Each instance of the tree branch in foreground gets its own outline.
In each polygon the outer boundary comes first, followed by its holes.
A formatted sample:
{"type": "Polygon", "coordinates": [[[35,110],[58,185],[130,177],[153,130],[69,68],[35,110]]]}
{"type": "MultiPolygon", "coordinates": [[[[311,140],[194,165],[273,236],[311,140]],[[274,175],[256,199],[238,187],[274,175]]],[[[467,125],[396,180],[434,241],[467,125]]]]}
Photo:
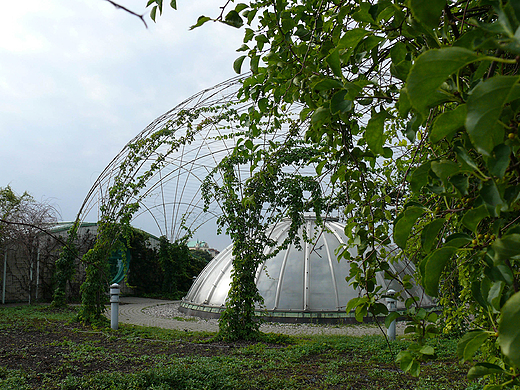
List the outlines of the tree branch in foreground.
{"type": "Polygon", "coordinates": [[[141,15],[136,13],[117,3],[111,0],[104,0],[107,1],[111,4],[118,9],[121,9],[139,18],[144,24],[146,28],[148,28],[147,24],[144,18],[144,14],[141,15]]]}
{"type": "MultiPolygon", "coordinates": [[[[22,226],[36,229],[37,230],[44,234],[49,236],[55,240],[60,244],[70,249],[67,242],[62,239],[63,238],[59,236],[52,233],[48,230],[39,226],[30,223],[18,222],[10,221],[2,219],[0,219],[0,223],[11,225],[22,226]]],[[[82,258],[78,256],[77,255],[77,259],[82,260],[82,258]]]]}

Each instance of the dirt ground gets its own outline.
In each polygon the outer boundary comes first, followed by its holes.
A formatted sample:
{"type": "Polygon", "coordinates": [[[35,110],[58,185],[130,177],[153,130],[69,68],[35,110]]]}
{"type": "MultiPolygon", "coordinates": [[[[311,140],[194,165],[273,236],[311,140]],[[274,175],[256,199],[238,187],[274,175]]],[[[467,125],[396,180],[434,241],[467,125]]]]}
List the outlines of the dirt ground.
{"type": "MultiPolygon", "coordinates": [[[[154,359],[142,358],[161,355],[166,357],[171,356],[177,358],[185,356],[215,356],[229,354],[232,347],[229,345],[216,343],[200,344],[183,341],[162,341],[139,339],[133,342],[125,339],[110,335],[110,332],[96,331],[77,323],[70,324],[51,322],[42,322],[28,326],[24,325],[7,329],[0,329],[0,367],[19,370],[28,373],[37,373],[32,384],[35,388],[46,388],[42,384],[44,378],[51,376],[55,379],[62,379],[69,375],[82,376],[96,372],[134,372],[153,367],[155,363],[154,359]],[[78,346],[85,346],[84,350],[78,346]]],[[[0,383],[2,378],[0,372],[0,383]]]]}
{"type": "MultiPolygon", "coordinates": [[[[130,324],[116,332],[106,329],[97,330],[79,323],[60,320],[49,320],[40,317],[26,320],[22,317],[6,321],[5,317],[0,323],[0,388],[14,389],[18,387],[3,387],[2,382],[17,369],[24,373],[27,386],[33,389],[59,389],[68,377],[84,378],[101,373],[136,374],[161,366],[194,364],[207,358],[212,362],[237,368],[236,374],[246,382],[254,385],[239,388],[263,389],[266,382],[273,389],[281,389],[290,383],[292,388],[349,389],[431,389],[430,385],[417,387],[418,379],[402,373],[394,364],[390,355],[385,358],[385,345],[380,345],[373,353],[367,349],[357,350],[354,346],[336,347],[326,344],[327,340],[309,343],[306,351],[300,348],[298,357],[291,355],[292,345],[277,339],[278,343],[265,342],[260,344],[244,342],[236,343],[210,342],[212,334],[196,333],[168,329],[167,337],[157,338],[157,328],[132,328],[130,324]],[[284,359],[290,359],[291,363],[285,364],[284,359]],[[262,378],[263,382],[255,379],[262,378]]],[[[467,369],[458,367],[452,359],[425,365],[426,378],[434,378],[436,384],[444,385],[443,389],[465,389],[465,374],[467,369]],[[457,387],[449,384],[457,382],[457,387]]],[[[305,339],[312,336],[299,336],[305,339]]]]}

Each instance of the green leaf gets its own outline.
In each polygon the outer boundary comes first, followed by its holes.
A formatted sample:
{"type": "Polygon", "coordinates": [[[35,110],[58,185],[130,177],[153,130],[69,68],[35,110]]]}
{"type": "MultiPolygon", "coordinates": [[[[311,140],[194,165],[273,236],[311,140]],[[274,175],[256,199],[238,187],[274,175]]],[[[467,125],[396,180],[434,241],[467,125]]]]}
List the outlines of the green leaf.
{"type": "Polygon", "coordinates": [[[462,197],[468,194],[469,184],[469,177],[463,174],[459,174],[450,178],[449,181],[458,190],[462,197]]]}
{"type": "Polygon", "coordinates": [[[356,297],[358,298],[354,298],[349,301],[346,308],[346,313],[350,313],[350,311],[351,311],[359,305],[365,303],[366,303],[367,299],[366,297],[356,297]]]}
{"type": "Polygon", "coordinates": [[[401,89],[398,102],[398,106],[399,114],[402,118],[406,118],[411,108],[411,103],[409,98],[408,93],[406,88],[402,88],[404,89],[401,89]]]}
{"type": "Polygon", "coordinates": [[[498,17],[498,19],[493,23],[479,23],[479,26],[483,29],[494,34],[501,34],[506,36],[510,38],[513,37],[514,33],[512,27],[508,18],[501,6],[499,7],[493,7],[498,17]]]}
{"type": "Polygon", "coordinates": [[[413,66],[407,79],[406,85],[408,93],[412,106],[417,109],[420,113],[425,113],[429,106],[437,101],[438,97],[436,93],[448,77],[459,69],[479,59],[478,55],[470,50],[458,47],[448,47],[448,48],[429,50],[418,57],[413,66]]]}
{"type": "Polygon", "coordinates": [[[346,309],[344,310],[348,313],[349,313],[358,305],[359,301],[362,298],[352,298],[348,303],[346,309]]]}
{"type": "Polygon", "coordinates": [[[236,12],[240,12],[249,7],[248,6],[248,5],[244,3],[240,3],[236,5],[235,10],[236,12]]]}
{"type": "Polygon", "coordinates": [[[396,42],[390,51],[390,53],[391,59],[393,63],[398,63],[404,60],[405,60],[406,56],[408,52],[406,43],[400,42],[396,42]]]}
{"type": "Polygon", "coordinates": [[[254,54],[251,59],[250,63],[250,67],[253,74],[258,74],[258,69],[259,65],[260,57],[259,55],[254,54]]]}
{"type": "Polygon", "coordinates": [[[371,7],[372,8],[370,3],[366,2],[360,2],[360,6],[357,9],[357,10],[352,16],[353,19],[358,22],[373,23],[375,22],[370,12],[371,7]]]}
{"type": "Polygon", "coordinates": [[[340,90],[333,95],[330,105],[331,105],[330,110],[333,115],[339,113],[345,113],[351,111],[353,107],[353,101],[346,99],[348,91],[346,90],[340,90]]]}
{"type": "Polygon", "coordinates": [[[478,166],[473,160],[466,149],[463,147],[459,145],[458,144],[455,148],[456,156],[457,154],[457,159],[462,165],[464,170],[470,172],[472,171],[470,170],[478,170],[478,166]]]}
{"type": "Polygon", "coordinates": [[[324,107],[319,107],[318,110],[317,108],[311,118],[311,123],[314,128],[317,128],[321,126],[327,121],[330,119],[330,111],[328,108],[324,107]]]}
{"type": "Polygon", "coordinates": [[[156,16],[157,6],[154,6],[151,11],[150,13],[150,17],[155,23],[156,16]]]}
{"type": "Polygon", "coordinates": [[[412,65],[411,61],[405,60],[402,61],[398,63],[392,63],[390,67],[390,71],[392,75],[398,78],[403,81],[405,81],[410,71],[412,65]]]}
{"type": "Polygon", "coordinates": [[[486,274],[491,280],[496,281],[503,281],[508,285],[512,285],[514,281],[514,277],[510,267],[505,264],[499,264],[485,270],[486,274]]]}
{"type": "Polygon", "coordinates": [[[318,176],[321,176],[323,169],[328,162],[327,160],[323,160],[325,161],[321,161],[316,167],[316,169],[315,169],[318,176]]]}
{"type": "Polygon", "coordinates": [[[467,101],[467,107],[466,128],[471,141],[477,150],[485,156],[490,157],[493,150],[497,145],[503,143],[504,135],[504,128],[498,122],[504,106],[509,99],[520,79],[518,76],[496,76],[478,84],[471,93],[467,101]]]}
{"type": "Polygon", "coordinates": [[[241,73],[241,68],[245,58],[246,58],[246,55],[244,55],[239,57],[234,61],[233,66],[233,68],[236,73],[239,74],[241,73]]]}
{"type": "Polygon", "coordinates": [[[508,3],[511,6],[513,10],[517,20],[520,21],[520,2],[516,1],[513,1],[508,3]]]}
{"type": "Polygon", "coordinates": [[[249,139],[247,139],[244,144],[247,149],[252,150],[253,150],[254,146],[253,142],[249,139]]]}
{"type": "Polygon", "coordinates": [[[461,170],[460,166],[456,163],[448,160],[442,160],[440,161],[433,161],[431,164],[431,168],[434,173],[440,178],[446,188],[448,183],[447,178],[458,174],[461,170]]]}
{"type": "Polygon", "coordinates": [[[476,232],[479,222],[484,218],[489,216],[488,208],[484,204],[476,208],[473,208],[466,212],[461,221],[462,224],[471,231],[476,232]]]}
{"type": "Polygon", "coordinates": [[[410,181],[412,192],[419,193],[422,187],[426,185],[428,181],[428,177],[431,167],[431,163],[432,162],[428,161],[415,169],[411,177],[411,183],[410,181]]]}
{"type": "Polygon", "coordinates": [[[420,217],[427,211],[423,207],[411,206],[406,209],[398,218],[395,223],[393,233],[394,241],[400,248],[404,249],[406,246],[407,240],[413,226],[419,217],[420,217]]]}
{"type": "Polygon", "coordinates": [[[326,78],[326,79],[321,80],[314,85],[313,88],[318,91],[334,89],[339,88],[343,88],[343,84],[340,80],[330,78],[326,78]]]}
{"type": "Polygon", "coordinates": [[[481,295],[483,302],[484,300],[484,304],[482,306],[482,302],[479,301],[482,307],[486,308],[489,306],[488,297],[491,286],[491,281],[490,279],[486,277],[481,280],[480,285],[480,297],[481,295]]]}
{"type": "Polygon", "coordinates": [[[258,108],[261,113],[265,113],[268,111],[269,101],[267,98],[263,98],[258,101],[258,108]]]}
{"type": "Polygon", "coordinates": [[[384,147],[383,150],[382,156],[385,158],[389,159],[393,157],[393,150],[389,147],[384,147]]]}
{"type": "Polygon", "coordinates": [[[465,104],[460,105],[454,110],[447,111],[442,114],[438,116],[433,125],[432,129],[430,133],[430,140],[433,144],[441,140],[445,137],[464,127],[467,112],[465,104]]]}
{"type": "Polygon", "coordinates": [[[363,38],[367,35],[371,34],[370,32],[365,30],[361,28],[355,28],[346,31],[345,33],[340,39],[337,46],[338,49],[352,48],[356,47],[363,38]]]}
{"type": "Polygon", "coordinates": [[[409,0],[409,5],[412,11],[412,13],[416,19],[430,28],[438,28],[439,24],[439,20],[442,13],[442,11],[446,4],[446,0],[409,0]]]}
{"type": "Polygon", "coordinates": [[[252,29],[248,28],[245,29],[245,30],[243,42],[245,43],[251,41],[255,35],[255,33],[252,29]]]}
{"type": "Polygon", "coordinates": [[[434,297],[438,296],[439,283],[440,277],[447,263],[456,251],[458,248],[446,246],[434,251],[421,262],[421,267],[423,270],[423,286],[427,294],[434,297]]]}
{"type": "Polygon", "coordinates": [[[491,174],[499,178],[503,178],[506,170],[509,165],[511,151],[510,147],[504,144],[498,144],[493,150],[490,157],[488,158],[486,163],[491,174]]]}
{"type": "Polygon", "coordinates": [[[385,120],[388,116],[387,112],[383,109],[378,113],[372,110],[372,115],[370,119],[367,124],[365,135],[366,140],[369,147],[375,154],[381,155],[384,153],[383,149],[383,145],[385,140],[384,131],[384,124],[385,120]]]}
{"type": "Polygon", "coordinates": [[[388,314],[385,319],[385,324],[386,328],[389,328],[392,322],[396,320],[399,316],[400,315],[399,312],[395,311],[393,311],[388,314]]]}
{"type": "Polygon", "coordinates": [[[247,17],[248,23],[250,26],[258,11],[258,9],[252,8],[254,9],[247,10],[243,13],[244,17],[247,17]]]}
{"type": "MultiPolygon", "coordinates": [[[[499,366],[494,364],[488,363],[478,363],[470,369],[467,376],[470,380],[479,378],[487,375],[494,374],[500,374],[507,373],[499,366]]],[[[500,390],[503,386],[497,386],[500,390]]]]}
{"type": "Polygon", "coordinates": [[[438,314],[434,312],[430,312],[427,318],[428,320],[429,321],[434,323],[438,321],[439,316],[438,314]]]}
{"type": "Polygon", "coordinates": [[[170,3],[170,7],[175,10],[177,9],[177,7],[176,0],[171,0],[170,3]]]}
{"type": "Polygon", "coordinates": [[[354,82],[349,82],[345,83],[345,87],[348,91],[348,97],[350,100],[354,100],[368,83],[368,81],[364,80],[361,79],[354,82]]]}
{"type": "Polygon", "coordinates": [[[471,242],[472,238],[468,235],[464,233],[455,233],[446,238],[445,246],[449,246],[457,248],[459,248],[471,242]]]}
{"type": "Polygon", "coordinates": [[[340,50],[336,49],[331,52],[325,59],[325,61],[329,66],[333,72],[335,76],[340,77],[342,77],[341,64],[340,62],[339,51],[340,50]]]}
{"type": "Polygon", "coordinates": [[[487,302],[489,303],[491,307],[495,309],[497,313],[500,311],[502,294],[505,284],[502,280],[497,282],[492,283],[488,292],[487,298],[487,302]]]}
{"type": "Polygon", "coordinates": [[[520,367],[520,292],[516,292],[504,305],[501,311],[502,315],[500,320],[499,329],[499,344],[504,355],[507,356],[516,367],[520,367]]]}
{"type": "Polygon", "coordinates": [[[499,239],[497,239],[493,242],[492,247],[495,253],[495,258],[497,261],[502,260],[507,260],[512,257],[520,255],[520,234],[514,234],[506,235],[499,239]]]}
{"type": "Polygon", "coordinates": [[[424,355],[433,356],[435,353],[435,349],[431,346],[427,345],[423,345],[419,351],[419,353],[420,353],[424,355]]]}
{"type": "Polygon", "coordinates": [[[487,302],[482,295],[481,281],[474,281],[471,285],[471,292],[473,297],[476,301],[482,308],[486,308],[488,306],[487,302]]]}
{"type": "Polygon", "coordinates": [[[482,188],[480,191],[480,195],[483,200],[489,205],[488,210],[493,217],[498,217],[498,211],[503,210],[506,206],[494,181],[490,180],[482,184],[482,188]]]}
{"type": "Polygon", "coordinates": [[[400,363],[400,368],[405,372],[409,371],[414,361],[413,355],[408,351],[406,350],[404,351],[400,351],[397,356],[396,359],[397,362],[400,363]]]}
{"type": "Polygon", "coordinates": [[[231,10],[225,17],[224,21],[222,22],[224,23],[231,26],[236,28],[240,28],[243,24],[243,21],[238,12],[234,10],[231,10]]]}
{"type": "Polygon", "coordinates": [[[504,235],[516,234],[520,234],[520,226],[519,224],[515,224],[510,227],[509,227],[504,235]]]}
{"type": "Polygon", "coordinates": [[[420,375],[420,365],[418,361],[414,359],[408,371],[412,376],[417,377],[420,375]]]}
{"type": "Polygon", "coordinates": [[[405,81],[408,75],[412,65],[411,61],[406,58],[408,52],[406,44],[400,42],[396,42],[390,51],[390,54],[392,62],[390,69],[390,73],[401,80],[405,81]]]}
{"type": "Polygon", "coordinates": [[[387,307],[384,303],[378,302],[376,302],[370,306],[370,311],[374,316],[383,315],[387,316],[389,312],[387,307]]]}
{"type": "Polygon", "coordinates": [[[368,313],[368,309],[366,304],[362,304],[357,306],[355,312],[355,317],[358,322],[363,322],[364,318],[366,317],[368,313]]]}
{"type": "Polygon", "coordinates": [[[301,40],[306,41],[310,40],[310,39],[312,36],[311,32],[302,26],[299,26],[295,32],[294,34],[300,38],[301,40]]]}
{"type": "Polygon", "coordinates": [[[443,226],[445,222],[445,218],[440,218],[434,220],[424,227],[421,233],[421,244],[422,250],[426,253],[430,252],[440,230],[443,226]]]}
{"type": "Polygon", "coordinates": [[[190,29],[191,30],[192,30],[203,25],[205,23],[213,19],[209,18],[211,17],[201,16],[197,19],[197,23],[196,24],[191,26],[190,29]]]}

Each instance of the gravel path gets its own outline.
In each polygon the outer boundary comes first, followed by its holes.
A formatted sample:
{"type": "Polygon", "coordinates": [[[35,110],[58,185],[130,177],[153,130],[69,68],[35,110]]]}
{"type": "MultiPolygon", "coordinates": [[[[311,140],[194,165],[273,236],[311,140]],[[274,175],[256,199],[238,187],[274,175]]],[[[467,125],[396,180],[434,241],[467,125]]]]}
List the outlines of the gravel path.
{"type": "MultiPolygon", "coordinates": [[[[179,306],[179,301],[168,301],[130,297],[122,297],[119,312],[119,322],[124,323],[145,326],[157,327],[189,331],[197,331],[218,332],[218,320],[214,319],[208,320],[186,315],[178,310],[179,306]]],[[[344,335],[359,336],[371,334],[382,334],[377,326],[373,325],[329,325],[265,323],[260,326],[261,331],[267,333],[277,333],[291,335],[344,335]]],[[[397,335],[404,334],[404,324],[398,322],[397,327],[397,335]]],[[[107,314],[110,319],[110,309],[107,314]]],[[[382,330],[386,331],[384,325],[382,330]]]]}

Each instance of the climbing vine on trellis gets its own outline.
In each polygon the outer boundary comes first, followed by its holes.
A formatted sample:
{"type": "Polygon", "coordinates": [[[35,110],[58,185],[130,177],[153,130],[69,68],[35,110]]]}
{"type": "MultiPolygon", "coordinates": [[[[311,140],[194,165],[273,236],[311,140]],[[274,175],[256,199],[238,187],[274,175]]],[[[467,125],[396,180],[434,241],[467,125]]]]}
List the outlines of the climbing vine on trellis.
{"type": "Polygon", "coordinates": [[[79,255],[75,242],[77,237],[78,224],[76,222],[69,231],[66,244],[62,249],[59,257],[55,264],[55,288],[54,288],[52,305],[58,307],[66,306],[66,288],[67,282],[71,280],[74,274],[75,268],[74,264],[79,255]]]}
{"type": "Polygon", "coordinates": [[[222,214],[218,221],[220,228],[225,228],[233,243],[232,278],[225,309],[219,319],[219,337],[228,340],[259,338],[259,322],[255,315],[255,306],[263,304],[263,300],[258,291],[255,280],[258,268],[270,257],[274,256],[291,242],[299,244],[298,229],[303,222],[304,213],[312,210],[320,221],[326,199],[318,179],[294,172],[294,166],[305,166],[320,156],[315,150],[307,148],[304,143],[291,141],[283,142],[270,142],[268,147],[264,149],[261,145],[255,145],[249,140],[243,139],[236,147],[231,155],[223,159],[203,183],[203,193],[207,204],[217,200],[222,210],[222,214]],[[269,227],[284,218],[291,218],[291,223],[287,237],[279,244],[269,234],[269,227]],[[246,180],[241,180],[239,173],[243,165],[255,172],[246,180]],[[213,177],[218,174],[223,178],[222,182],[216,182],[213,177]],[[251,154],[258,156],[253,166],[251,154]],[[266,252],[268,247],[275,249],[267,256],[266,252]],[[288,172],[283,169],[293,166],[288,172]],[[262,166],[257,162],[263,160],[262,166]]]}
{"type": "MultiPolygon", "coordinates": [[[[106,196],[99,199],[101,216],[98,225],[98,233],[95,245],[82,259],[86,266],[86,279],[81,287],[82,303],[79,314],[81,321],[96,323],[104,320],[103,314],[107,297],[106,293],[109,282],[109,270],[108,259],[111,253],[126,243],[128,247],[132,237],[131,221],[140,208],[147,195],[146,191],[151,179],[167,165],[169,156],[180,151],[185,146],[190,144],[205,126],[210,126],[236,114],[235,110],[230,105],[222,107],[204,107],[182,110],[176,113],[175,117],[167,121],[145,137],[137,137],[124,148],[126,153],[117,166],[117,172],[107,172],[110,182],[108,186],[106,196]],[[154,161],[147,166],[149,161],[154,161]]],[[[98,183],[92,189],[98,189],[98,183]]]]}

